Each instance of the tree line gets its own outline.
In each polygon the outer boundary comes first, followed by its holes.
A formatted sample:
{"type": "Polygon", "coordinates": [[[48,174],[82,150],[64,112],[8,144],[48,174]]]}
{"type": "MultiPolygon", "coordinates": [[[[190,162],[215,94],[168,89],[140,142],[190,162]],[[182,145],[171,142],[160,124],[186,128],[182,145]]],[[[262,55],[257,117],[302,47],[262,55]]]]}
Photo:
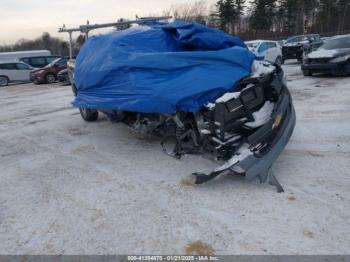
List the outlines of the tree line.
{"type": "MultiPolygon", "coordinates": [[[[262,38],[277,39],[283,39],[289,36],[306,33],[318,33],[325,36],[346,33],[350,33],[350,0],[218,0],[215,5],[209,6],[205,0],[200,0],[190,3],[175,5],[164,11],[162,15],[170,15],[179,20],[201,23],[224,31],[230,34],[236,35],[246,40],[262,38]]],[[[61,38],[53,37],[48,33],[43,33],[41,36],[33,40],[22,39],[12,45],[0,45],[0,52],[45,49],[50,50],[52,54],[65,56],[69,54],[69,43],[61,38]]],[[[84,35],[79,35],[74,42],[74,53],[77,54],[84,41],[84,35]]],[[[122,18],[118,21],[128,21],[122,18]]]]}
{"type": "Polygon", "coordinates": [[[40,36],[35,39],[31,40],[25,39],[21,39],[14,44],[10,45],[0,45],[0,52],[6,52],[30,50],[39,50],[43,49],[46,50],[50,50],[52,54],[65,56],[69,55],[69,46],[68,42],[63,40],[60,38],[56,37],[52,37],[49,33],[45,32],[40,36]]]}
{"type": "Polygon", "coordinates": [[[173,15],[175,18],[189,21],[193,21],[205,24],[219,29],[231,34],[239,36],[246,40],[260,38],[284,38],[293,35],[308,33],[318,33],[326,36],[345,33],[350,33],[350,0],[218,0],[215,5],[207,10],[205,1],[197,1],[193,4],[188,4],[175,6],[165,13],[173,15]]]}

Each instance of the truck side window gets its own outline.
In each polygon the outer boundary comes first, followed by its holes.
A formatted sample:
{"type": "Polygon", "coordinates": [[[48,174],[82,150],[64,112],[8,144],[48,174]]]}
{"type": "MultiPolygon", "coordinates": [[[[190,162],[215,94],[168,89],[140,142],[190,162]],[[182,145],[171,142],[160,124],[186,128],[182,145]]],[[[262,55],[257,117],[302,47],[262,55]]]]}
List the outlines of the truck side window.
{"type": "Polygon", "coordinates": [[[30,68],[26,65],[21,63],[17,63],[16,65],[18,70],[29,70],[30,68]]]}
{"type": "Polygon", "coordinates": [[[14,63],[10,63],[6,64],[2,64],[1,66],[1,69],[6,70],[15,70],[17,69],[14,63]]]}
{"type": "Polygon", "coordinates": [[[66,66],[68,61],[68,60],[64,58],[62,59],[56,63],[58,66],[63,67],[61,66],[66,66]]]}
{"type": "Polygon", "coordinates": [[[269,47],[267,43],[265,42],[264,42],[259,46],[258,53],[262,53],[268,49],[269,47]]]}
{"type": "Polygon", "coordinates": [[[272,42],[269,42],[268,45],[269,49],[272,48],[276,48],[277,47],[276,43],[272,42]]]}
{"type": "Polygon", "coordinates": [[[30,63],[30,59],[28,58],[23,58],[19,60],[21,61],[28,64],[30,63]]]}
{"type": "Polygon", "coordinates": [[[41,57],[33,57],[32,59],[31,57],[31,62],[32,66],[40,68],[45,66],[46,65],[46,61],[45,58],[41,57]]]}

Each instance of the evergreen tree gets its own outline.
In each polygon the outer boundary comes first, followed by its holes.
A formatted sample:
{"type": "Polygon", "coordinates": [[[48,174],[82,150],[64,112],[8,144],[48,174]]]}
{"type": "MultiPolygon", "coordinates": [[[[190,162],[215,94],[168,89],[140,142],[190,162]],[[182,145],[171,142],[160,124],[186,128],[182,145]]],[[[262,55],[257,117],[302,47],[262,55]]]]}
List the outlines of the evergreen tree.
{"type": "Polygon", "coordinates": [[[237,14],[235,6],[234,0],[220,0],[216,3],[217,11],[217,15],[220,20],[220,29],[226,32],[230,33],[234,33],[234,28],[233,26],[236,14],[237,14]]]}
{"type": "Polygon", "coordinates": [[[252,28],[256,31],[270,31],[272,28],[275,15],[276,4],[276,0],[254,0],[251,2],[252,6],[252,14],[250,20],[250,24],[252,28]]]}
{"type": "Polygon", "coordinates": [[[245,4],[245,0],[235,0],[235,8],[236,14],[235,21],[237,25],[238,32],[242,31],[241,30],[241,21],[242,17],[244,14],[245,4]]]}

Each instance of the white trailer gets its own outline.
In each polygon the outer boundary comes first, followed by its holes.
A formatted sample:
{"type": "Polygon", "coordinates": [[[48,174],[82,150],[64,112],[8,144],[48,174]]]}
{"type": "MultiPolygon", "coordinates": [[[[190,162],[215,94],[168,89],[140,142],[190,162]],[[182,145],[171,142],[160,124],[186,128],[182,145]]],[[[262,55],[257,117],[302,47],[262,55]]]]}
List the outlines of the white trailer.
{"type": "Polygon", "coordinates": [[[14,61],[19,61],[21,58],[26,57],[31,57],[50,56],[51,54],[52,53],[48,50],[33,50],[31,51],[25,51],[7,52],[0,52],[0,62],[2,62],[7,61],[5,62],[14,61]]]}

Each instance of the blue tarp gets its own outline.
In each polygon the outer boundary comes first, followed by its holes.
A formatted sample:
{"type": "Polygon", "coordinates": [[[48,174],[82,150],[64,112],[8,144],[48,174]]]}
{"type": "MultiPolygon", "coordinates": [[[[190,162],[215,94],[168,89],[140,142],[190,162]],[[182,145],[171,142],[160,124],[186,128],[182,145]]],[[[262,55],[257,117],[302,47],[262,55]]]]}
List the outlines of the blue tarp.
{"type": "Polygon", "coordinates": [[[96,109],[110,109],[135,112],[173,114],[180,111],[187,112],[199,112],[206,103],[212,102],[228,91],[233,91],[238,81],[249,75],[251,71],[251,64],[256,57],[246,47],[242,41],[223,32],[193,23],[175,22],[163,25],[157,24],[134,27],[126,30],[90,38],[85,44],[77,57],[75,71],[75,79],[78,95],[73,103],[76,107],[96,109]]]}

